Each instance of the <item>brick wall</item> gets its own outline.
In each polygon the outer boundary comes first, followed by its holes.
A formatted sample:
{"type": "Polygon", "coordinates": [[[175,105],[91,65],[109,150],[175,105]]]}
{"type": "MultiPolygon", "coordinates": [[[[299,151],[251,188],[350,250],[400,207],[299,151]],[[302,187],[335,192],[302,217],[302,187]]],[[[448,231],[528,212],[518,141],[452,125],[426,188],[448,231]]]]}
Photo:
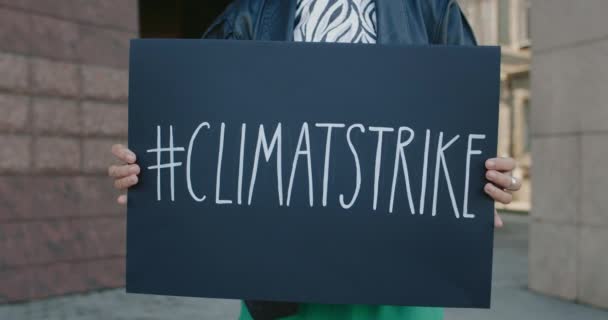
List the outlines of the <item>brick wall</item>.
{"type": "Polygon", "coordinates": [[[125,211],[114,203],[117,193],[112,190],[110,180],[105,176],[107,165],[112,162],[109,149],[112,143],[126,142],[127,122],[128,42],[138,34],[137,0],[0,0],[0,303],[19,301],[108,287],[118,287],[124,285],[125,211]]]}

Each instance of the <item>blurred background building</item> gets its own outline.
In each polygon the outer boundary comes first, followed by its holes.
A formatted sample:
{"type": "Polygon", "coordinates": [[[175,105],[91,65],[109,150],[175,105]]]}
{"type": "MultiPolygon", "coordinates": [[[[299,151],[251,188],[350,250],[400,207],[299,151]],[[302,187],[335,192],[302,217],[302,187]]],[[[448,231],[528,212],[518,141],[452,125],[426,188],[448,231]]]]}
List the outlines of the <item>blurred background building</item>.
{"type": "Polygon", "coordinates": [[[532,202],[529,249],[529,286],[532,290],[587,304],[608,308],[608,18],[608,0],[532,0],[532,19],[533,57],[531,72],[532,106],[531,110],[532,156],[534,160],[532,187],[532,202]]]}
{"type": "MultiPolygon", "coordinates": [[[[127,130],[128,60],[129,39],[140,37],[198,38],[213,19],[229,1],[91,0],[0,0],[0,304],[124,286],[125,211],[114,203],[116,195],[106,174],[106,166],[113,161],[109,152],[110,144],[126,141],[127,130]]],[[[523,189],[507,209],[524,212],[531,208],[529,259],[529,287],[538,292],[608,309],[608,135],[608,0],[459,0],[481,44],[502,46],[499,155],[516,157],[521,165],[514,174],[525,181],[523,189]]]]}
{"type": "Polygon", "coordinates": [[[0,303],[20,301],[124,285],[125,243],[125,210],[116,204],[110,180],[106,177],[108,164],[113,162],[109,149],[113,143],[126,142],[127,130],[128,64],[129,40],[140,36],[155,37],[200,37],[212,18],[220,12],[228,1],[173,1],[102,0],[0,0],[0,303]]]}
{"type": "Polygon", "coordinates": [[[501,74],[501,87],[498,155],[512,157],[518,160],[519,166],[514,175],[523,180],[522,190],[514,195],[514,202],[507,206],[500,206],[501,208],[518,211],[530,211],[530,172],[531,164],[530,148],[531,144],[530,121],[530,75],[531,45],[530,0],[460,0],[461,6],[478,40],[480,45],[500,45],[502,53],[501,74]]]}
{"type": "Polygon", "coordinates": [[[128,57],[129,39],[138,37],[138,5],[136,1],[79,0],[39,1],[0,0],[0,303],[20,301],[124,285],[125,211],[115,205],[115,194],[110,188],[106,172],[109,158],[108,147],[113,143],[126,140],[127,131],[128,57]]]}
{"type": "Polygon", "coordinates": [[[547,294],[608,308],[608,187],[608,95],[608,21],[602,15],[608,12],[608,1],[596,0],[569,1],[529,0],[459,0],[481,44],[498,44],[502,46],[502,59],[499,140],[499,154],[516,158],[522,166],[513,174],[525,180],[523,191],[516,193],[514,203],[505,208],[515,210],[528,210],[532,203],[532,217],[529,248],[529,285],[531,289],[547,294]],[[531,52],[535,61],[530,65],[531,52]],[[531,202],[531,185],[534,186],[531,202]],[[531,144],[534,150],[531,158],[531,144]],[[532,171],[532,158],[535,165],[532,171]]]}

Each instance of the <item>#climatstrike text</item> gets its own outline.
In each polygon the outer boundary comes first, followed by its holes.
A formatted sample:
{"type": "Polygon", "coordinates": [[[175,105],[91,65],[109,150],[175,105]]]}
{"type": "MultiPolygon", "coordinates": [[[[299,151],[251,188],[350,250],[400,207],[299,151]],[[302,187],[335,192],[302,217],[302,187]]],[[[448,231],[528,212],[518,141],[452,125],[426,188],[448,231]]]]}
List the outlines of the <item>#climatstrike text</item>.
{"type": "Polygon", "coordinates": [[[471,158],[483,153],[474,146],[476,140],[482,140],[486,138],[484,134],[468,134],[462,137],[458,135],[448,137],[442,132],[433,132],[428,129],[417,133],[408,126],[389,127],[368,126],[358,123],[353,124],[337,123],[301,123],[298,127],[299,133],[295,153],[288,155],[283,154],[284,132],[285,126],[280,122],[269,128],[261,124],[249,124],[257,129],[257,135],[247,137],[247,123],[240,123],[229,128],[224,122],[218,123],[201,122],[190,136],[187,147],[176,146],[173,135],[174,127],[168,125],[169,137],[168,146],[162,144],[162,126],[156,126],[156,147],[147,150],[148,155],[155,156],[155,164],[146,168],[156,172],[157,200],[162,202],[162,183],[168,183],[170,190],[170,201],[175,201],[175,171],[178,167],[185,172],[187,188],[191,199],[197,202],[212,201],[217,205],[231,205],[250,206],[254,202],[258,168],[261,161],[274,162],[276,174],[277,201],[279,206],[290,206],[294,184],[301,183],[307,184],[309,205],[326,207],[329,201],[337,201],[342,209],[348,209],[357,203],[360,194],[362,181],[362,169],[358,147],[355,141],[356,135],[374,135],[376,142],[373,170],[373,199],[370,207],[375,211],[378,207],[378,196],[381,170],[390,171],[391,183],[388,212],[392,214],[397,196],[397,183],[405,182],[405,195],[410,213],[424,214],[426,206],[430,206],[431,216],[437,215],[438,189],[440,183],[444,183],[448,190],[452,209],[456,218],[475,218],[475,214],[470,212],[468,207],[471,158]],[[328,199],[328,192],[331,173],[329,166],[332,155],[332,143],[347,143],[350,154],[352,169],[355,180],[350,190],[343,190],[335,199],[328,199]],[[232,199],[222,198],[222,169],[225,134],[228,129],[240,131],[238,171],[236,197],[232,199]],[[214,151],[204,153],[210,157],[216,157],[217,163],[215,181],[214,200],[207,199],[207,190],[197,190],[196,185],[197,178],[192,176],[193,161],[192,156],[194,148],[203,148],[214,151]],[[311,130],[322,130],[325,135],[323,162],[322,194],[321,203],[315,203],[311,149],[311,130]],[[458,146],[466,149],[465,167],[452,170],[465,170],[464,193],[456,194],[451,180],[445,153],[448,148],[458,146]],[[392,167],[382,169],[383,140],[390,135],[396,135],[395,139],[392,167]],[[423,164],[420,182],[411,180],[408,165],[410,161],[419,161],[423,164]],[[424,153],[419,157],[415,158],[407,153],[408,147],[415,141],[424,142],[424,153]],[[220,130],[219,139],[210,144],[210,135],[205,136],[205,131],[209,131],[214,126],[219,126],[220,130]],[[297,181],[295,173],[298,166],[304,166],[307,172],[307,181],[297,181]],[[250,141],[255,141],[255,153],[246,155],[245,143],[250,141]],[[185,163],[174,160],[177,152],[185,152],[185,163]],[[419,183],[421,192],[414,198],[411,185],[419,183]],[[427,190],[433,194],[431,202],[425,205],[425,197],[427,190]],[[169,179],[161,179],[163,169],[169,170],[169,179]],[[290,173],[287,181],[283,181],[283,169],[290,173]],[[434,153],[435,162],[429,163],[429,153],[434,153]],[[245,168],[251,173],[248,179],[243,178],[245,168]],[[169,154],[169,160],[163,162],[162,154],[169,154]],[[291,160],[283,164],[284,156],[291,160]],[[464,143],[456,144],[459,139],[464,143]]]}

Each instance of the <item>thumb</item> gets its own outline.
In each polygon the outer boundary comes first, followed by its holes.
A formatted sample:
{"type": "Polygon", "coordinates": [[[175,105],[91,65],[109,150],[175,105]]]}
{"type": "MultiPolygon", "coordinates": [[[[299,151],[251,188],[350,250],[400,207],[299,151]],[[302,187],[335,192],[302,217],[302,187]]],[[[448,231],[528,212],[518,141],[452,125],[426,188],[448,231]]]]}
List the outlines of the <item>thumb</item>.
{"type": "Polygon", "coordinates": [[[127,195],[125,194],[120,195],[117,199],[117,202],[122,205],[125,205],[127,202],[127,195]]]}
{"type": "Polygon", "coordinates": [[[494,225],[496,228],[500,228],[504,225],[502,220],[500,216],[495,209],[494,214],[494,225]]]}

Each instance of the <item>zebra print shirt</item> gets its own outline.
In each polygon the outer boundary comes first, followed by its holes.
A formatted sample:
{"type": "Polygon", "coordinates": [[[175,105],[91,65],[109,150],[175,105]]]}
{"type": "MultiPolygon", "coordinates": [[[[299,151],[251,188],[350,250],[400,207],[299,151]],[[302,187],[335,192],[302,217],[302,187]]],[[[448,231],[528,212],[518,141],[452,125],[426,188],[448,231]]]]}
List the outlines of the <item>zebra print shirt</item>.
{"type": "Polygon", "coordinates": [[[305,42],[329,42],[352,43],[375,43],[377,34],[376,25],[376,9],[374,0],[298,0],[296,10],[294,36],[294,41],[305,42]]]}

